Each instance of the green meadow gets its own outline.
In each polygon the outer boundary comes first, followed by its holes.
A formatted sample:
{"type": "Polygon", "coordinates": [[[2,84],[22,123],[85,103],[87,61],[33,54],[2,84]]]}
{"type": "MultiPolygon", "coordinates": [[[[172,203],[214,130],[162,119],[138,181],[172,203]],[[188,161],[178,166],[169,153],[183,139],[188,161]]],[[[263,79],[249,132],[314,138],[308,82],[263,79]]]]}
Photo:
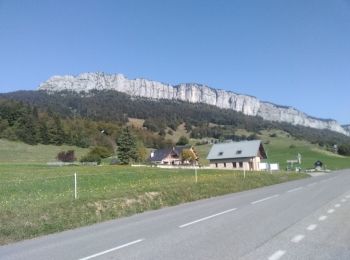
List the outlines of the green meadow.
{"type": "MultiPolygon", "coordinates": [[[[151,167],[112,166],[107,164],[100,166],[75,166],[53,167],[45,164],[54,161],[58,151],[74,149],[78,158],[85,154],[89,150],[74,147],[42,145],[32,146],[0,139],[0,244],[3,244],[78,227],[116,218],[196,200],[260,187],[308,177],[307,174],[282,172],[270,174],[263,172],[247,172],[245,179],[242,172],[226,170],[218,170],[198,169],[198,183],[195,183],[194,169],[163,169],[151,167]],[[77,190],[78,198],[74,200],[74,173],[77,173],[77,190]]],[[[296,140],[285,133],[269,131],[261,133],[261,138],[268,153],[270,162],[278,162],[283,170],[286,165],[286,160],[295,159],[298,152],[302,154],[302,169],[313,168],[313,163],[317,160],[323,161],[329,169],[350,168],[350,158],[337,155],[315,145],[300,140],[296,140]]],[[[201,145],[196,147],[201,159],[201,164],[205,166],[208,162],[205,158],[211,145],[201,145]]]]}
{"type": "Polygon", "coordinates": [[[198,182],[196,183],[193,169],[184,170],[151,168],[144,167],[140,168],[124,166],[79,166],[51,167],[44,165],[0,164],[0,188],[1,192],[0,207],[0,244],[3,244],[99,222],[145,211],[211,197],[307,177],[309,175],[292,173],[278,173],[274,174],[251,172],[247,173],[245,179],[241,172],[211,170],[198,169],[198,182]],[[78,198],[74,199],[74,172],[77,172],[77,190],[78,198]]]}

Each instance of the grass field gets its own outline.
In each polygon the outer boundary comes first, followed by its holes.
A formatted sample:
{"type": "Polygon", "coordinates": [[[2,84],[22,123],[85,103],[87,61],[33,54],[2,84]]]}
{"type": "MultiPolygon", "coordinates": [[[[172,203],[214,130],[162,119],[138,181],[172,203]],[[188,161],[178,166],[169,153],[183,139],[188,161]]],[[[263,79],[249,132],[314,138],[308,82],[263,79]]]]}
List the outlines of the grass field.
{"type": "Polygon", "coordinates": [[[296,179],[308,176],[303,174],[273,174],[249,172],[244,180],[242,173],[230,171],[198,170],[198,183],[195,183],[194,170],[173,170],[153,168],[142,168],[115,166],[99,166],[93,167],[79,166],[51,167],[43,165],[5,164],[0,164],[0,188],[1,192],[0,207],[0,244],[2,244],[86,225],[101,221],[129,215],[145,211],[210,197],[259,187],[296,179]],[[78,199],[74,201],[74,194],[73,175],[75,171],[78,175],[78,199]]]}
{"type": "Polygon", "coordinates": [[[34,145],[29,145],[21,142],[17,142],[9,141],[4,139],[0,139],[0,163],[14,163],[37,164],[51,162],[56,160],[56,156],[60,151],[75,150],[75,155],[79,158],[83,155],[87,153],[89,149],[80,148],[71,146],[64,145],[60,146],[48,145],[40,145],[42,144],[34,145]]]}
{"type": "MultiPolygon", "coordinates": [[[[75,149],[78,158],[89,150],[74,147],[41,145],[33,146],[0,139],[0,189],[1,193],[0,202],[0,245],[15,241],[86,225],[106,220],[181,203],[274,184],[295,179],[307,177],[309,175],[290,173],[273,173],[275,174],[249,172],[244,180],[241,172],[199,169],[199,182],[194,183],[194,169],[178,170],[170,170],[146,167],[140,168],[104,165],[95,167],[81,166],[51,167],[47,166],[46,162],[55,160],[57,153],[62,150],[75,149]],[[73,176],[76,171],[78,175],[78,199],[74,201],[74,191],[73,176]]],[[[284,169],[287,159],[295,159],[298,152],[302,154],[302,168],[311,168],[316,160],[322,160],[330,169],[350,168],[350,158],[336,155],[304,141],[296,140],[281,131],[263,132],[261,137],[268,152],[270,162],[278,162],[284,169]],[[271,137],[271,133],[276,133],[276,137],[271,137]]],[[[205,166],[208,162],[206,157],[211,145],[195,146],[200,156],[200,162],[205,166]]]]}
{"type": "Polygon", "coordinates": [[[333,170],[346,168],[350,168],[350,157],[341,156],[337,154],[327,151],[317,145],[312,144],[303,140],[297,140],[290,136],[286,133],[281,131],[263,131],[260,137],[264,142],[264,146],[268,153],[270,163],[271,162],[276,162],[280,164],[281,169],[285,169],[287,165],[286,160],[295,160],[299,152],[302,156],[302,168],[307,169],[314,168],[314,164],[317,160],[321,160],[327,168],[333,170]],[[275,133],[277,137],[270,137],[271,133],[275,133]]]}

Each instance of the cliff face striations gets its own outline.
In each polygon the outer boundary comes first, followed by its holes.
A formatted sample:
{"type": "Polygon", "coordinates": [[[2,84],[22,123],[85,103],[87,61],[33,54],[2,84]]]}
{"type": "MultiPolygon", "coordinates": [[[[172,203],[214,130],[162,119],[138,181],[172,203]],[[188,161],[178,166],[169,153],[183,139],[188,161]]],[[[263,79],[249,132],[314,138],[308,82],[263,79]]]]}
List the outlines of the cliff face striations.
{"type": "Polygon", "coordinates": [[[193,103],[203,103],[208,104],[222,108],[235,110],[251,116],[260,116],[266,120],[284,122],[290,123],[294,125],[301,125],[314,128],[323,129],[327,129],[349,135],[349,130],[344,128],[334,120],[326,120],[313,118],[291,107],[285,107],[266,102],[263,102],[252,96],[238,94],[228,91],[218,89],[214,89],[207,86],[193,83],[174,85],[165,84],[160,82],[143,79],[128,79],[121,74],[85,73],[77,76],[54,76],[45,82],[41,83],[38,89],[50,92],[57,92],[65,90],[80,92],[88,92],[92,90],[113,90],[125,93],[130,95],[154,99],[172,99],[185,101],[193,103]]]}

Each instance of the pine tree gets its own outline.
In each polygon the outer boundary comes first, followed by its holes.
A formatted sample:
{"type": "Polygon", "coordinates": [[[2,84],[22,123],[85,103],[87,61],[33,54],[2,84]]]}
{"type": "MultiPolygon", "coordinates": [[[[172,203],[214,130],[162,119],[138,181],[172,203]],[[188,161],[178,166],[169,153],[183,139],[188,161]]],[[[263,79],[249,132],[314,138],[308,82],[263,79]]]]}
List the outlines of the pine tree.
{"type": "Polygon", "coordinates": [[[129,128],[127,127],[125,128],[124,128],[120,136],[117,141],[117,146],[118,146],[117,150],[117,154],[121,164],[128,164],[132,161],[137,159],[136,143],[135,138],[130,132],[129,128]]]}

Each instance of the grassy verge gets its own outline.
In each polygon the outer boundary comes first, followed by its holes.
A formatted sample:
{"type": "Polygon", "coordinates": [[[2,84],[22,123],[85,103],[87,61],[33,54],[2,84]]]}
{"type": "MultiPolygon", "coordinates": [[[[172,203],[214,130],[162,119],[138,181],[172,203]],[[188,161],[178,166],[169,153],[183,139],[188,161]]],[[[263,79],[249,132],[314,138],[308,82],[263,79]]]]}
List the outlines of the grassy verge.
{"type": "Polygon", "coordinates": [[[151,168],[139,168],[115,166],[83,167],[72,166],[66,167],[50,167],[42,165],[0,164],[0,188],[1,192],[0,207],[0,244],[4,244],[41,235],[47,234],[133,214],[145,211],[224,194],[246,190],[307,177],[305,174],[283,173],[274,174],[249,172],[244,180],[241,172],[206,170],[199,170],[198,183],[194,183],[194,170],[174,170],[151,168]],[[74,201],[73,178],[74,171],[78,173],[78,199],[74,201]]]}

